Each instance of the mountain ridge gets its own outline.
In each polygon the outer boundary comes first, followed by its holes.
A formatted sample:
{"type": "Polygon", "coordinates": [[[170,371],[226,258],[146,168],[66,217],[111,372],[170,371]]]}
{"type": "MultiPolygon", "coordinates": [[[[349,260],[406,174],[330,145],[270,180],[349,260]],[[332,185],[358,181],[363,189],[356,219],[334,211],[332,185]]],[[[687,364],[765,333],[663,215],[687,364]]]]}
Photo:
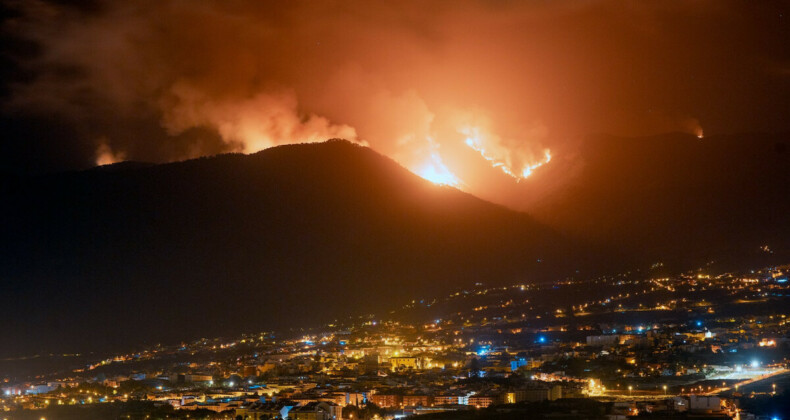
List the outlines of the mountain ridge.
{"type": "Polygon", "coordinates": [[[185,339],[195,336],[298,326],[379,310],[417,296],[429,295],[477,282],[500,284],[546,280],[573,274],[589,262],[587,249],[523,214],[485,201],[455,189],[431,184],[368,148],[337,140],[323,143],[281,146],[250,155],[230,154],[159,165],[40,176],[6,183],[5,194],[13,205],[1,210],[4,221],[0,272],[11,292],[0,299],[6,313],[22,314],[21,321],[4,330],[5,339],[26,334],[29,342],[17,340],[16,353],[56,347],[79,349],[80,343],[101,334],[112,348],[142,341],[185,339]]]}
{"type": "Polygon", "coordinates": [[[578,147],[573,176],[566,177],[564,184],[547,191],[539,191],[545,181],[560,177],[569,168],[547,166],[534,174],[534,181],[526,192],[540,198],[528,206],[528,212],[539,221],[567,233],[595,242],[637,250],[644,261],[675,261],[677,267],[688,268],[711,259],[729,258],[736,260],[748,254],[756,254],[761,246],[768,245],[789,255],[790,220],[786,216],[790,211],[790,155],[787,151],[790,136],[783,134],[720,135],[701,138],[681,132],[634,138],[609,135],[590,135],[578,147]]]}

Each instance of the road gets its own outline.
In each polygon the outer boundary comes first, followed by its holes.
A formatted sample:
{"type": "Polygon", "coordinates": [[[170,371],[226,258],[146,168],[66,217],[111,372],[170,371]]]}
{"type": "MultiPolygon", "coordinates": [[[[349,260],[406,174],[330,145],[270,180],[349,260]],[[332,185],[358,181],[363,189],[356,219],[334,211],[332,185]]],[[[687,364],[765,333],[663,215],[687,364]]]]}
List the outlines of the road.
{"type": "Polygon", "coordinates": [[[787,368],[782,368],[769,374],[762,375],[754,378],[747,379],[732,385],[733,386],[720,387],[703,394],[704,395],[714,395],[734,389],[742,388],[743,387],[755,383],[770,379],[790,372],[787,368]]]}

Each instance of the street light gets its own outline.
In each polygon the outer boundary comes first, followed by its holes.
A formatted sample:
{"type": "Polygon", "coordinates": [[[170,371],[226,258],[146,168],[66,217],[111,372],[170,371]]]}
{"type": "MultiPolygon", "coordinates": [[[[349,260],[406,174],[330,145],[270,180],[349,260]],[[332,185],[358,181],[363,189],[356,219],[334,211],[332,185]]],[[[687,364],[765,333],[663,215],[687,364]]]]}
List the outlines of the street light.
{"type": "Polygon", "coordinates": [[[773,395],[776,395],[776,384],[774,384],[776,383],[772,384],[773,391],[773,395]]]}
{"type": "Polygon", "coordinates": [[[628,388],[629,392],[629,396],[633,395],[632,394],[632,391],[633,387],[629,385],[628,388]]]}
{"type": "Polygon", "coordinates": [[[667,395],[667,385],[663,385],[663,388],[665,396],[667,395]]]}

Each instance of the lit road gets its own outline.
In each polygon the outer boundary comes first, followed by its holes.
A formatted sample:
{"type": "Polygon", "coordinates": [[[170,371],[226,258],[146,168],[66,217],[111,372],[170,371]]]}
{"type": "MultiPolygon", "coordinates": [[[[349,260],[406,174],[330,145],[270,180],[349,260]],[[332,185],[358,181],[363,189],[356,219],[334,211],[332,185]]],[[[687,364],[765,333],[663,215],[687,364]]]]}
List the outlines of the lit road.
{"type": "Polygon", "coordinates": [[[747,379],[737,383],[730,387],[720,387],[708,392],[702,395],[715,395],[722,392],[728,391],[734,388],[740,388],[744,386],[748,385],[762,381],[790,372],[787,368],[781,368],[771,373],[762,375],[754,378],[747,379]]]}

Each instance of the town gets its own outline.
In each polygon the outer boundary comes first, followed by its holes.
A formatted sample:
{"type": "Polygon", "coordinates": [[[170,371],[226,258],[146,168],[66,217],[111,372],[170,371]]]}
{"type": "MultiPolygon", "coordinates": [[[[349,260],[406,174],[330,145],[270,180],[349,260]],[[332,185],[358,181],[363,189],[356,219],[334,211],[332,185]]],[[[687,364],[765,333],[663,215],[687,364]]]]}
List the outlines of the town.
{"type": "Polygon", "coordinates": [[[587,280],[567,279],[550,283],[490,287],[480,284],[442,297],[414,300],[385,314],[368,314],[310,329],[249,334],[231,339],[202,339],[170,345],[162,345],[79,364],[87,355],[48,355],[80,365],[73,369],[1,378],[0,419],[128,418],[285,419],[390,419],[421,415],[431,418],[464,418],[471,413],[554,415],[561,413],[568,418],[679,418],[687,414],[699,418],[778,418],[787,407],[790,359],[790,286],[787,266],[718,274],[710,267],[676,276],[663,276],[661,262],[647,269],[587,280]]]}

